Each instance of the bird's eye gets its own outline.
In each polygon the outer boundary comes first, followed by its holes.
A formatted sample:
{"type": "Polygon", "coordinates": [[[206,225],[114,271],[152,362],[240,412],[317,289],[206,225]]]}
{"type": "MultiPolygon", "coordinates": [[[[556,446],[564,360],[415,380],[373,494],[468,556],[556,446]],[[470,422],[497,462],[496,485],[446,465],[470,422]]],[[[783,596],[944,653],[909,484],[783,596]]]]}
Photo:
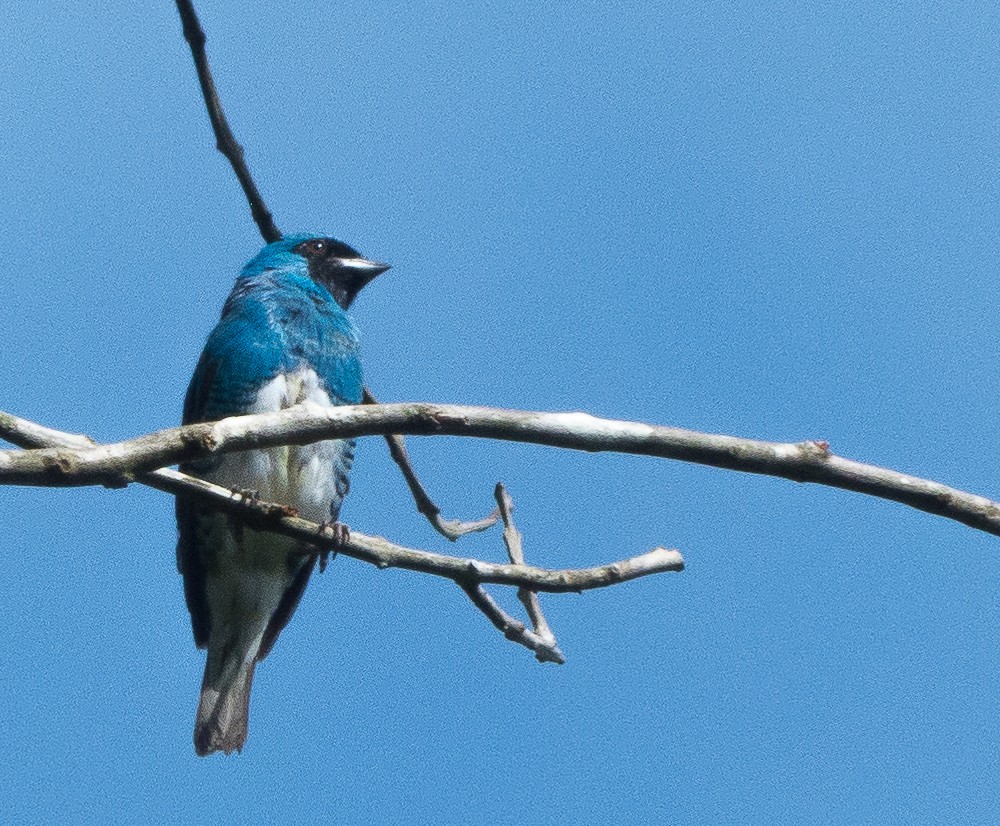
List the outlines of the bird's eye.
{"type": "Polygon", "coordinates": [[[325,241],[321,240],[315,240],[310,243],[310,250],[315,254],[320,254],[324,253],[326,249],[326,245],[325,241]]]}

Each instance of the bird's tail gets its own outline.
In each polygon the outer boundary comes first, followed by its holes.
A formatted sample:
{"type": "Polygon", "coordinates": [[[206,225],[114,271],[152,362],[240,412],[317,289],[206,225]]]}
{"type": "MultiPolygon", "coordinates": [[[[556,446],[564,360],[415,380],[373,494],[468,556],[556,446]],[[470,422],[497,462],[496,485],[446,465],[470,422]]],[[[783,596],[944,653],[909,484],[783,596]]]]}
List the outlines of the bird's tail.
{"type": "Polygon", "coordinates": [[[196,753],[200,756],[205,756],[217,751],[228,753],[241,750],[247,738],[250,694],[256,660],[254,655],[244,659],[236,670],[224,669],[221,675],[213,666],[213,657],[209,656],[206,665],[195,724],[194,739],[196,753]]]}

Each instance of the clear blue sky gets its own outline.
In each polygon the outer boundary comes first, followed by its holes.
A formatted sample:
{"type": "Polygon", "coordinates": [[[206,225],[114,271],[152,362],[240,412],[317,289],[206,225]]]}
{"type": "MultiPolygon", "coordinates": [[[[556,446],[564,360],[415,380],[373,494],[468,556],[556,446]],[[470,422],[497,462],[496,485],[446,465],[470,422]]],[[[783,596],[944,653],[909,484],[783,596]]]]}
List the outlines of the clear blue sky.
{"type": "MultiPolygon", "coordinates": [[[[203,2],[199,5],[221,94],[266,198],[283,230],[326,230],[395,267],[357,302],[368,382],[381,397],[587,412],[776,440],[828,439],[836,452],[998,497],[998,186],[1000,107],[1000,10],[995,3],[445,3],[203,2]]],[[[298,613],[256,678],[249,745],[240,757],[197,760],[190,739],[204,656],[194,649],[174,558],[173,502],[150,489],[0,490],[3,546],[0,725],[3,821],[447,823],[994,823],[1000,815],[1000,539],[862,495],[663,461],[448,439],[411,440],[415,463],[448,515],[481,515],[499,478],[514,495],[530,561],[551,566],[596,564],[664,544],[682,549],[688,570],[591,594],[543,600],[569,662],[546,667],[499,636],[450,583],[340,559],[311,584],[298,613]]],[[[56,427],[114,440],[177,424],[186,381],[237,271],[261,244],[228,166],[215,150],[172,2],[10,5],[0,47],[0,243],[3,249],[2,408],[56,427]]],[[[343,518],[358,530],[417,546],[500,558],[497,533],[448,547],[416,514],[380,439],[362,442],[343,518]]]]}

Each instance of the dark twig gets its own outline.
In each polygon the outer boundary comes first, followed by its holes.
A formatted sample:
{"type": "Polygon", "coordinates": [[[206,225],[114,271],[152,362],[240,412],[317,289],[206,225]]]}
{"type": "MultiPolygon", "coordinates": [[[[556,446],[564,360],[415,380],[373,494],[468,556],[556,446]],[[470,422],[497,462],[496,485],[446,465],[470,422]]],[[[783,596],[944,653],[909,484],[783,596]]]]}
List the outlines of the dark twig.
{"type": "MultiPolygon", "coordinates": [[[[515,526],[513,520],[513,502],[502,483],[497,483],[494,493],[500,515],[504,526],[503,537],[508,556],[512,564],[520,565],[525,564],[522,535],[515,526]]],[[[553,657],[559,657],[551,661],[563,661],[562,655],[558,648],[555,636],[547,622],[542,611],[537,593],[521,586],[516,594],[525,608],[532,623],[533,628],[538,637],[546,643],[553,657]]],[[[541,651],[536,651],[537,659],[544,661],[541,651]]]]}
{"type": "MultiPolygon", "coordinates": [[[[447,520],[441,517],[440,509],[427,494],[411,465],[403,436],[395,434],[387,434],[385,438],[392,458],[399,468],[409,488],[418,510],[442,536],[453,541],[469,533],[483,531],[496,523],[499,513],[495,511],[486,517],[476,521],[447,520]]],[[[363,394],[363,404],[374,405],[380,404],[366,387],[363,394]]]]}
{"type": "Polygon", "coordinates": [[[217,143],[217,148],[229,161],[249,203],[253,219],[265,241],[269,243],[280,240],[282,236],[255,183],[245,162],[243,148],[236,140],[230,128],[217,93],[205,50],[206,36],[202,28],[191,0],[175,0],[182,23],[184,36],[190,47],[196,68],[202,93],[217,143]]]}

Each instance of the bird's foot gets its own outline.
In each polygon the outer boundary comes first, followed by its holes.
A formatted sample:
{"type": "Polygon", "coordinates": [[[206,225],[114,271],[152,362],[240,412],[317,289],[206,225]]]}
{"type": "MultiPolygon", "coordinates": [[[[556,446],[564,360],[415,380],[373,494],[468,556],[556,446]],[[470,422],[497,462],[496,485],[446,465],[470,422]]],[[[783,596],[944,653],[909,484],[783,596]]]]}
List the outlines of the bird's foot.
{"type": "Polygon", "coordinates": [[[334,546],[332,549],[322,550],[319,555],[319,568],[321,573],[325,571],[331,554],[336,557],[337,550],[347,544],[350,540],[350,528],[344,523],[337,521],[328,521],[321,524],[321,533],[325,536],[331,536],[334,546]]]}

